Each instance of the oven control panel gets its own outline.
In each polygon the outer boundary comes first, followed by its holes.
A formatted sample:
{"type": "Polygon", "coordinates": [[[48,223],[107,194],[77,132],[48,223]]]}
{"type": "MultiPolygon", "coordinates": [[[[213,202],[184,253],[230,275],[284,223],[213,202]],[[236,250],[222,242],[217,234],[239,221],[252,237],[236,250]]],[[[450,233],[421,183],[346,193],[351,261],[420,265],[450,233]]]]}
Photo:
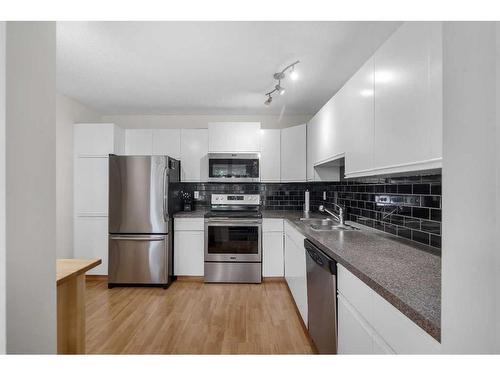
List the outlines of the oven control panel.
{"type": "Polygon", "coordinates": [[[222,204],[225,205],[260,205],[260,194],[212,194],[211,199],[211,204],[214,205],[222,204]]]}

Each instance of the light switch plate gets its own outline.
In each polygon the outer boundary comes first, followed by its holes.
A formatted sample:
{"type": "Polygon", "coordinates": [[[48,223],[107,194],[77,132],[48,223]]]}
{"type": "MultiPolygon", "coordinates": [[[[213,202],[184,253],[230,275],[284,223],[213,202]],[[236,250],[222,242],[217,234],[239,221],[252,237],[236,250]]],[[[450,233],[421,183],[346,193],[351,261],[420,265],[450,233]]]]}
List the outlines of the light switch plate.
{"type": "Polygon", "coordinates": [[[199,199],[199,191],[194,191],[194,199],[199,199]]]}
{"type": "Polygon", "coordinates": [[[323,200],[326,200],[327,199],[327,195],[326,191],[323,191],[323,200]]]}

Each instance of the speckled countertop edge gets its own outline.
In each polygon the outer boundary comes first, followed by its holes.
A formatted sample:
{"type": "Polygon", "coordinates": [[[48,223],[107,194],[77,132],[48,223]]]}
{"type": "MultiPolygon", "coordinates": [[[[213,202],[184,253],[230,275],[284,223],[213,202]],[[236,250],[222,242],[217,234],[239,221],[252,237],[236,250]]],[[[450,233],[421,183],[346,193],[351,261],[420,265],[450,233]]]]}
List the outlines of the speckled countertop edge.
{"type": "MultiPolygon", "coordinates": [[[[305,214],[301,211],[262,210],[263,218],[280,218],[286,220],[303,235],[313,243],[332,257],[386,300],[430,335],[438,341],[440,341],[441,332],[440,321],[435,319],[433,320],[407,303],[400,297],[391,292],[390,287],[382,285],[378,282],[370,275],[360,269],[342,256],[339,251],[326,245],[309,233],[304,224],[296,221],[305,214]]],[[[414,249],[416,252],[421,251],[428,252],[437,255],[436,250],[430,247],[417,244],[377,230],[356,223],[352,223],[367,233],[373,233],[380,237],[380,241],[389,240],[404,244],[406,248],[414,249]]],[[[189,212],[180,212],[175,214],[174,217],[185,218],[189,217],[193,218],[197,217],[202,218],[206,212],[206,209],[200,209],[189,212]]],[[[322,217],[323,215],[316,213],[310,213],[311,217],[322,217]]],[[[438,314],[440,319],[440,310],[438,314]]]]}
{"type": "MultiPolygon", "coordinates": [[[[309,233],[304,224],[296,221],[303,216],[303,212],[299,211],[263,211],[263,218],[281,218],[285,220],[289,223],[314,244],[333,258],[366,284],[421,328],[438,341],[440,341],[441,332],[440,321],[440,299],[437,302],[439,312],[436,314],[439,318],[433,320],[426,316],[421,312],[411,306],[399,297],[390,291],[390,287],[386,287],[375,280],[368,274],[359,269],[357,266],[346,259],[335,249],[325,245],[309,233]]],[[[404,244],[406,248],[410,248],[416,252],[423,251],[437,256],[439,252],[432,248],[427,246],[417,244],[383,232],[355,223],[350,223],[360,228],[365,232],[374,234],[380,237],[381,241],[388,240],[399,243],[404,244]]],[[[322,217],[314,212],[310,217],[322,217]]]]}

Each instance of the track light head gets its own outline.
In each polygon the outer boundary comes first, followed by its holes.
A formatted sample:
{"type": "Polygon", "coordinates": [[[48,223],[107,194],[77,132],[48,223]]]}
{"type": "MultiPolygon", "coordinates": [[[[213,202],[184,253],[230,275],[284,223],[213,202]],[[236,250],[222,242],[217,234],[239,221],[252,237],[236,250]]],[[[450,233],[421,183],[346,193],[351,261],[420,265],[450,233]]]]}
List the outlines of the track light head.
{"type": "Polygon", "coordinates": [[[272,96],[270,95],[269,94],[268,99],[263,103],[267,106],[269,106],[271,104],[272,100],[272,96]]]}
{"type": "Polygon", "coordinates": [[[298,78],[298,74],[295,70],[295,65],[294,67],[293,65],[292,70],[290,74],[290,77],[292,81],[296,81],[298,78]]]}
{"type": "Polygon", "coordinates": [[[285,92],[285,88],[283,87],[278,83],[275,87],[276,91],[281,95],[283,95],[285,92]]]}

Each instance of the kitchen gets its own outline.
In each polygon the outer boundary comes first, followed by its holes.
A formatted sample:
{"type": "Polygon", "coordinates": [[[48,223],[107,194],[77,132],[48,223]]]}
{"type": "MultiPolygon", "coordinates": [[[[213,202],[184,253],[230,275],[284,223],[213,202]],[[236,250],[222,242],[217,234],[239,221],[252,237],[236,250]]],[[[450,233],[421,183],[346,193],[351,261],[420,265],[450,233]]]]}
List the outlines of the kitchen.
{"type": "MultiPolygon", "coordinates": [[[[498,153],[490,122],[483,128],[495,107],[483,87],[496,88],[486,73],[496,72],[496,51],[478,46],[500,30],[497,24],[421,21],[283,22],[64,22],[55,23],[57,76],[55,143],[55,257],[61,262],[88,261],[73,274],[59,277],[51,316],[57,316],[55,349],[41,349],[41,353],[78,354],[435,354],[497,353],[496,287],[486,280],[496,279],[497,258],[491,245],[497,215],[489,203],[496,198],[494,165],[478,169],[476,157],[491,160],[498,153]],[[79,298],[64,325],[58,321],[73,290],[63,300],[58,289],[74,275],[79,298]],[[477,186],[491,186],[472,203],[463,198],[477,193],[477,186]],[[477,309],[463,308],[465,299],[475,298],[477,309]],[[472,238],[471,231],[484,234],[482,239],[472,238]],[[476,119],[476,132],[466,126],[476,119]],[[168,49],[155,48],[162,43],[169,45],[168,49]],[[473,247],[477,258],[465,250],[473,247]],[[78,333],[60,336],[64,330],[78,333]]],[[[10,353],[37,352],[36,348],[11,339],[10,353]]]]}

